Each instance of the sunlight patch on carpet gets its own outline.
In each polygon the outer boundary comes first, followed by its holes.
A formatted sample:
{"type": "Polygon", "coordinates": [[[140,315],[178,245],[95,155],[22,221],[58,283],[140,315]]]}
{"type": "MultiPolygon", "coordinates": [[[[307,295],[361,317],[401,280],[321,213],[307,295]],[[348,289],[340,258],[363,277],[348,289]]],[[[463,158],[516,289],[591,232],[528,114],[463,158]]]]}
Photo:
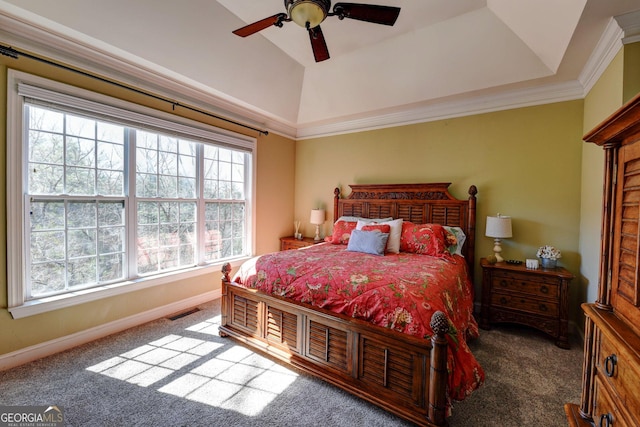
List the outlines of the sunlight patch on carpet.
{"type": "Polygon", "coordinates": [[[109,377],[146,387],[150,386],[176,372],[188,365],[195,362],[203,356],[211,353],[222,346],[221,344],[175,335],[168,335],[160,339],[136,348],[87,368],[88,371],[96,372],[109,377]]]}
{"type": "Polygon", "coordinates": [[[276,398],[283,391],[296,380],[297,374],[281,367],[268,359],[261,357],[241,346],[234,346],[210,360],[191,370],[191,372],[173,381],[159,389],[159,391],[213,406],[235,411],[247,416],[256,416],[276,398]]]}
{"type": "MultiPolygon", "coordinates": [[[[105,376],[143,387],[156,386],[159,392],[201,403],[237,412],[247,416],[258,416],[276,397],[290,386],[298,377],[296,373],[231,341],[217,338],[212,341],[204,340],[178,334],[170,334],[146,344],[132,349],[91,366],[85,369],[105,376]]],[[[217,337],[220,323],[220,315],[186,327],[186,331],[217,337]]]]}
{"type": "Polygon", "coordinates": [[[214,336],[219,336],[218,329],[220,325],[221,316],[219,315],[212,318],[199,323],[192,325],[185,330],[202,333],[214,336]]]}

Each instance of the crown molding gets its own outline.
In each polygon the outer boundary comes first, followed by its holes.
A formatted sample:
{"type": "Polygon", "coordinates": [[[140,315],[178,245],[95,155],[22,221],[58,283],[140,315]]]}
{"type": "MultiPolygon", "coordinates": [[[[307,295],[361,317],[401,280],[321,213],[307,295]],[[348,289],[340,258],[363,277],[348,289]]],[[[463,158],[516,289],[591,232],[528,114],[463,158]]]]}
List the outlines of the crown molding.
{"type": "Polygon", "coordinates": [[[560,84],[552,84],[525,89],[505,91],[496,95],[483,96],[455,101],[446,101],[410,109],[331,123],[303,125],[298,126],[297,139],[306,139],[372,130],[388,127],[412,124],[531,106],[585,98],[624,44],[640,38],[640,11],[616,17],[611,18],[596,47],[586,63],[577,80],[560,84]]]}
{"type": "Polygon", "coordinates": [[[589,58],[578,78],[584,88],[584,97],[593,87],[622,47],[623,30],[620,27],[615,19],[611,17],[606,28],[589,58]]]}
{"type": "Polygon", "coordinates": [[[206,86],[185,78],[169,70],[139,58],[85,35],[51,22],[42,23],[41,17],[16,9],[0,9],[0,42],[11,44],[13,48],[27,50],[32,54],[53,60],[104,77],[139,88],[166,95],[180,102],[204,109],[214,114],[257,128],[263,128],[294,139],[296,130],[294,125],[255,107],[206,86]]]}
{"type": "Polygon", "coordinates": [[[620,25],[626,26],[629,31],[627,41],[638,36],[637,16],[629,14],[611,19],[577,80],[558,84],[550,84],[523,89],[505,90],[498,94],[467,97],[463,99],[434,101],[368,113],[350,118],[340,118],[330,122],[302,124],[293,123],[180,75],[99,41],[50,21],[44,22],[42,18],[2,2],[4,9],[0,10],[0,41],[13,44],[31,52],[101,76],[105,76],[135,87],[166,95],[182,103],[189,104],[242,123],[293,139],[308,139],[412,124],[584,98],[622,46],[623,31],[620,25]]]}
{"type": "Polygon", "coordinates": [[[583,98],[584,91],[581,84],[577,80],[567,83],[538,86],[532,88],[506,91],[500,94],[467,98],[460,100],[439,102],[389,113],[326,124],[305,126],[299,126],[297,136],[298,140],[379,129],[389,127],[407,125],[499,111],[511,109],[579,99],[583,98]]]}
{"type": "Polygon", "coordinates": [[[640,10],[617,16],[614,18],[624,32],[624,37],[622,41],[625,44],[632,43],[636,42],[640,40],[640,10]]]}

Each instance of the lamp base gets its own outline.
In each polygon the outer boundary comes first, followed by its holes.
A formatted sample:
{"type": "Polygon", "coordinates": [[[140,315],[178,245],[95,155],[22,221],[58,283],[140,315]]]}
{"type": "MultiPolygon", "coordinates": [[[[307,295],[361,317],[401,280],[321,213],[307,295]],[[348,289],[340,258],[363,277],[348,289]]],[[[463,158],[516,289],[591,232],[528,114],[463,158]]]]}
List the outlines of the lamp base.
{"type": "Polygon", "coordinates": [[[316,225],[316,231],[314,239],[314,242],[320,242],[321,240],[319,233],[319,225],[316,225]]]}
{"type": "Polygon", "coordinates": [[[505,260],[504,259],[500,254],[502,251],[501,245],[500,238],[495,238],[494,241],[494,245],[493,252],[494,250],[494,255],[496,258],[497,262],[502,262],[505,260]]]}

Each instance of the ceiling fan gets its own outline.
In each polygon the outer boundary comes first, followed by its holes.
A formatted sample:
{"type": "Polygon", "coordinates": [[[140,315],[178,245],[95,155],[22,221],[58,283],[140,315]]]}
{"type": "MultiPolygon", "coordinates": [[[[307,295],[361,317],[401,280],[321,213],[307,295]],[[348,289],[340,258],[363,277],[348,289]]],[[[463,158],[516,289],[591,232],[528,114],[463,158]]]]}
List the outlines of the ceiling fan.
{"type": "Polygon", "coordinates": [[[293,21],[308,31],[316,63],[329,59],[329,53],[320,25],[328,16],[336,16],[341,20],[347,18],[379,24],[394,26],[401,8],[395,7],[353,3],[336,3],[330,13],[331,0],[283,0],[287,13],[279,13],[263,19],[233,31],[237,36],[246,37],[267,28],[272,25],[282,27],[284,22],[293,21]]]}

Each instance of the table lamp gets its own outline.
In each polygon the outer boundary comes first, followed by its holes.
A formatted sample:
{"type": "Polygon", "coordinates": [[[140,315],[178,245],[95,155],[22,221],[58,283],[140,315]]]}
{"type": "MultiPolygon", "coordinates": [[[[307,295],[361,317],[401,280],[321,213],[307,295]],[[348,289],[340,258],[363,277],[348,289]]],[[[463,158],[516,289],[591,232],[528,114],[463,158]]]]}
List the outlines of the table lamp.
{"type": "Polygon", "coordinates": [[[310,217],[310,223],[316,225],[316,231],[314,239],[315,242],[319,242],[320,240],[319,226],[325,222],[325,210],[321,209],[312,209],[310,217]]]}
{"type": "Polygon", "coordinates": [[[496,216],[487,216],[486,225],[486,229],[485,236],[494,238],[494,246],[493,251],[498,263],[504,261],[500,254],[502,250],[500,241],[504,238],[512,238],[512,231],[511,216],[502,216],[499,214],[496,216]]]}

